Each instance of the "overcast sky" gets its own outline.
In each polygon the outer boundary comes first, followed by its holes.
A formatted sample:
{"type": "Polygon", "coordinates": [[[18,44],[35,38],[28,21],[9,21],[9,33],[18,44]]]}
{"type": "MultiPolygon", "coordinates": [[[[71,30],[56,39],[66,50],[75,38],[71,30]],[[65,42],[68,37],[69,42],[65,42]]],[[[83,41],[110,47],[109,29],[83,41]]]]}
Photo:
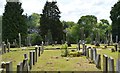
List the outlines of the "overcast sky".
{"type": "MultiPolygon", "coordinates": [[[[62,13],[61,14],[61,20],[70,21],[72,21],[77,22],[81,16],[88,15],[94,15],[99,19],[97,20],[104,19],[108,19],[110,22],[110,17],[109,19],[111,7],[113,7],[113,5],[119,0],[56,0],[57,2],[57,4],[59,8],[62,13]]],[[[24,14],[27,13],[29,15],[33,13],[39,13],[39,14],[41,13],[43,8],[46,1],[47,0],[21,0],[22,4],[22,8],[24,9],[24,14]]],[[[6,3],[6,0],[0,0],[0,14],[1,16],[4,11],[4,7],[6,3]]],[[[53,0],[49,0],[47,1],[51,1],[53,0]]]]}

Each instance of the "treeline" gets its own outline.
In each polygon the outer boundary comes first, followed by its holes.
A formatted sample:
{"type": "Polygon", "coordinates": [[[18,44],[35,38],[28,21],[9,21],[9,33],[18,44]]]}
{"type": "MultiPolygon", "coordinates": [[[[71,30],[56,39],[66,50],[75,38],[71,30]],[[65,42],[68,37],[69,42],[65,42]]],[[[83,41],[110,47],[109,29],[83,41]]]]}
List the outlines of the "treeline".
{"type": "Polygon", "coordinates": [[[99,22],[96,16],[92,15],[81,16],[77,23],[75,23],[71,21],[60,21],[60,15],[61,13],[57,5],[57,3],[56,1],[50,2],[47,1],[42,11],[42,14],[37,13],[33,13],[33,14],[28,16],[27,13],[25,16],[23,13],[24,11],[21,6],[23,4],[19,2],[7,2],[6,6],[5,4],[5,9],[2,18],[2,25],[3,23],[2,30],[2,41],[8,41],[12,44],[15,40],[18,41],[18,34],[21,33],[22,39],[22,44],[25,45],[25,41],[29,36],[29,40],[30,40],[32,45],[39,44],[42,42],[40,41],[45,41],[50,44],[55,43],[56,40],[59,44],[60,43],[64,41],[68,41],[72,43],[76,43],[80,40],[86,40],[88,44],[89,43],[93,43],[93,41],[95,41],[103,43],[107,43],[112,42],[111,38],[112,40],[113,38],[113,42],[116,42],[116,37],[118,37],[118,41],[120,40],[120,36],[119,29],[120,31],[119,19],[120,11],[119,13],[120,4],[119,0],[112,8],[110,17],[112,21],[112,24],[110,24],[108,20],[104,19],[101,19],[99,22]]]}

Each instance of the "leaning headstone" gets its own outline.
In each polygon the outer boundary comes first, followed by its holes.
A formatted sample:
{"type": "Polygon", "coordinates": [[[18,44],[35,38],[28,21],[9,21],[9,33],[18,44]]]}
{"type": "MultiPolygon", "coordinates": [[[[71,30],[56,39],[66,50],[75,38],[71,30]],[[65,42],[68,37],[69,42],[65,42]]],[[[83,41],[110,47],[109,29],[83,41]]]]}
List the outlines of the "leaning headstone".
{"type": "Polygon", "coordinates": [[[12,73],[12,62],[10,61],[8,62],[6,62],[6,73],[12,73]]]}
{"type": "Polygon", "coordinates": [[[116,65],[116,69],[117,73],[120,73],[120,59],[118,59],[116,65]]]}
{"type": "Polygon", "coordinates": [[[23,64],[21,61],[18,65],[17,63],[17,73],[22,73],[22,70],[23,66],[22,68],[23,64]]]}
{"type": "Polygon", "coordinates": [[[27,61],[29,60],[27,58],[23,60],[23,65],[21,66],[23,66],[22,70],[26,73],[28,73],[29,69],[29,66],[27,61]]]}
{"type": "Polygon", "coordinates": [[[35,62],[37,62],[38,52],[38,46],[36,44],[35,49],[35,62]]]}
{"type": "Polygon", "coordinates": [[[96,60],[96,64],[95,62],[97,68],[101,68],[101,55],[99,54],[97,54],[96,60]]]}
{"type": "Polygon", "coordinates": [[[35,65],[35,51],[33,51],[33,65],[35,65]]]}
{"type": "Polygon", "coordinates": [[[40,57],[41,47],[39,46],[38,56],[40,57]]]}
{"type": "Polygon", "coordinates": [[[107,73],[108,71],[108,56],[104,54],[103,57],[103,72],[107,73]]]}
{"type": "Polygon", "coordinates": [[[30,69],[32,69],[33,63],[33,51],[30,51],[30,61],[29,66],[30,64],[30,69]]]}
{"type": "Polygon", "coordinates": [[[21,34],[19,32],[19,48],[21,48],[21,34]]]}
{"type": "Polygon", "coordinates": [[[111,56],[108,61],[109,61],[109,70],[108,71],[112,73],[114,73],[114,60],[111,56]]]}
{"type": "Polygon", "coordinates": [[[8,41],[8,52],[10,52],[10,43],[8,41]]]}
{"type": "Polygon", "coordinates": [[[93,60],[95,64],[97,53],[96,48],[94,48],[93,51],[93,60]]]}
{"type": "Polygon", "coordinates": [[[93,59],[93,49],[91,49],[90,52],[90,57],[92,61],[93,59]]]}

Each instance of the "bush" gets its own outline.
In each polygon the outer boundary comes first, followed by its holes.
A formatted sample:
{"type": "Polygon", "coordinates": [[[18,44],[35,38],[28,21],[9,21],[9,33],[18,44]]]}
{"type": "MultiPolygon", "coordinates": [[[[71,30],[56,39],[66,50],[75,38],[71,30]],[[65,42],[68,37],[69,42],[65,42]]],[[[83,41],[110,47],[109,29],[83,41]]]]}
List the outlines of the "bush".
{"type": "Polygon", "coordinates": [[[79,51],[71,52],[73,51],[69,52],[69,56],[73,55],[71,56],[75,57],[78,57],[82,55],[82,52],[77,52],[79,51]]]}
{"type": "Polygon", "coordinates": [[[68,46],[65,42],[64,46],[63,44],[61,48],[61,54],[62,52],[61,56],[63,57],[67,57],[69,52],[68,51],[68,46]]]}

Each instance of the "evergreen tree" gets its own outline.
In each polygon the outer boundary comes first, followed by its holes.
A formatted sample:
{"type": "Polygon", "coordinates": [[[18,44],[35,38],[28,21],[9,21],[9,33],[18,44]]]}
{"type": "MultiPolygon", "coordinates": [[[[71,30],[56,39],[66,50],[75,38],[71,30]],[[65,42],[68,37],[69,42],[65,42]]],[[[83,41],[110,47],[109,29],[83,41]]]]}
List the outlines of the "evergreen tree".
{"type": "Polygon", "coordinates": [[[40,22],[40,31],[41,35],[45,41],[45,37],[50,30],[52,35],[53,41],[58,41],[60,43],[63,37],[63,26],[60,20],[59,21],[60,17],[60,13],[59,9],[56,4],[57,2],[56,1],[50,2],[47,1],[44,7],[43,12],[41,15],[40,22]]]}
{"type": "Polygon", "coordinates": [[[2,28],[2,41],[6,41],[8,39],[11,44],[14,40],[15,38],[18,42],[18,34],[21,33],[22,40],[22,44],[24,44],[24,41],[27,36],[27,30],[26,17],[27,16],[23,15],[22,16],[23,10],[21,7],[22,3],[18,2],[7,2],[7,4],[5,6],[5,12],[3,13],[2,28]]]}
{"type": "Polygon", "coordinates": [[[120,1],[118,1],[112,8],[112,10],[110,12],[111,16],[110,17],[112,21],[112,32],[113,40],[115,43],[116,39],[116,36],[118,36],[118,41],[120,41],[120,1]]]}

